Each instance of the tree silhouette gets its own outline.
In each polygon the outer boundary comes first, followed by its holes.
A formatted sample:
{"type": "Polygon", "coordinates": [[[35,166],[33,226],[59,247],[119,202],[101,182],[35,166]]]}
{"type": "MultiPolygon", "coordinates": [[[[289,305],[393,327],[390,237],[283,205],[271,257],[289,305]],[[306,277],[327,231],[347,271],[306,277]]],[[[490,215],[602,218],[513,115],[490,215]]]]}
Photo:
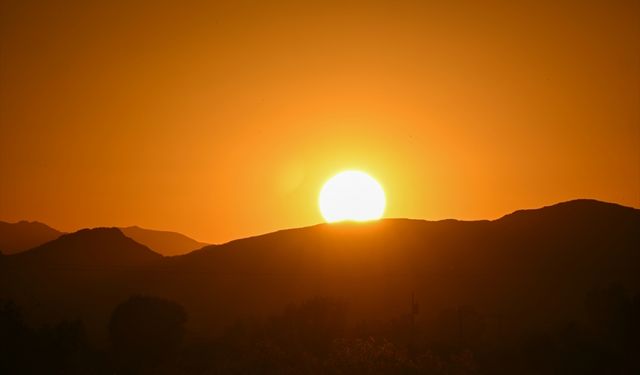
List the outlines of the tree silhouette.
{"type": "Polygon", "coordinates": [[[177,303],[155,297],[139,296],[133,296],[116,307],[112,314],[109,324],[109,332],[115,364],[121,371],[131,373],[144,372],[154,368],[166,360],[170,359],[180,345],[185,331],[184,326],[187,318],[184,309],[177,303]]]}

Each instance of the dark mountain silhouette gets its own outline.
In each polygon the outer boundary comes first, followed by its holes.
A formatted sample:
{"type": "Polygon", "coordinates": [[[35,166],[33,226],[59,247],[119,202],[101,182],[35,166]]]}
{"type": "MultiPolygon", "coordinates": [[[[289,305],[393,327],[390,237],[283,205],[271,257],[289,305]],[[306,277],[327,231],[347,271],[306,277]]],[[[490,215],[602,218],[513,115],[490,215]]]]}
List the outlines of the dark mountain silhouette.
{"type": "MultiPolygon", "coordinates": [[[[22,221],[15,223],[0,222],[0,253],[5,255],[16,254],[36,247],[58,238],[65,233],[56,230],[40,222],[34,222],[22,221]]],[[[138,227],[138,226],[127,227],[119,228],[125,235],[133,240],[150,248],[154,251],[165,256],[172,256],[185,254],[194,250],[199,249],[210,244],[197,241],[177,232],[152,230],[138,227]]]]}
{"type": "Polygon", "coordinates": [[[35,222],[21,221],[16,223],[0,222],[0,252],[6,255],[21,252],[35,247],[60,237],[63,233],[56,230],[40,222],[35,222]]]}
{"type": "Polygon", "coordinates": [[[165,256],[172,256],[185,254],[208,245],[207,243],[199,242],[182,234],[174,232],[153,230],[141,228],[136,226],[125,227],[120,229],[126,236],[131,238],[137,242],[142,244],[165,256]]]}
{"type": "Polygon", "coordinates": [[[239,319],[276,313],[288,304],[301,302],[319,295],[346,301],[352,320],[371,321],[403,316],[409,311],[412,292],[422,306],[418,322],[437,328],[441,312],[461,306],[471,306],[495,326],[508,327],[512,332],[551,325],[582,312],[585,295],[591,290],[614,283],[622,285],[632,292],[640,291],[640,210],[591,200],[577,200],[539,209],[519,211],[494,221],[465,221],[447,220],[434,222],[404,219],[390,219],[366,223],[325,224],[281,231],[204,248],[182,256],[163,258],[113,229],[81,231],[21,254],[3,257],[0,263],[4,269],[0,298],[8,296],[27,306],[38,303],[39,311],[75,306],[74,314],[99,327],[105,327],[110,309],[133,294],[153,295],[180,303],[189,313],[189,330],[202,333],[215,333],[239,319]],[[78,269],[91,269],[88,274],[78,269]]]}
{"type": "Polygon", "coordinates": [[[93,229],[85,229],[69,234],[65,234],[54,240],[24,252],[11,256],[12,262],[17,264],[50,266],[100,267],[123,266],[134,266],[148,263],[163,257],[145,246],[136,242],[123,234],[119,228],[95,228],[93,229]]]}
{"type": "Polygon", "coordinates": [[[21,253],[5,256],[0,259],[0,299],[4,299],[17,301],[28,310],[34,323],[54,323],[61,320],[80,317],[87,323],[90,333],[95,335],[93,330],[108,318],[109,311],[123,294],[128,292],[126,281],[129,275],[163,260],[162,256],[126,236],[117,228],[94,228],[63,235],[57,239],[21,253]]]}
{"type": "Polygon", "coordinates": [[[268,313],[292,301],[299,301],[311,295],[335,296],[349,301],[351,311],[356,315],[368,319],[405,314],[411,293],[430,307],[424,311],[423,317],[441,309],[461,305],[473,305],[485,312],[530,324],[550,322],[580,311],[584,294],[592,288],[615,282],[640,290],[640,210],[591,200],[578,200],[536,210],[520,211],[497,220],[469,222],[450,220],[431,222],[417,220],[391,219],[368,223],[323,224],[312,227],[288,230],[231,242],[217,247],[207,247],[164,264],[155,276],[190,275],[184,278],[177,277],[169,289],[157,290],[189,307],[200,295],[217,304],[208,313],[212,316],[236,315],[245,312],[268,313]]]}

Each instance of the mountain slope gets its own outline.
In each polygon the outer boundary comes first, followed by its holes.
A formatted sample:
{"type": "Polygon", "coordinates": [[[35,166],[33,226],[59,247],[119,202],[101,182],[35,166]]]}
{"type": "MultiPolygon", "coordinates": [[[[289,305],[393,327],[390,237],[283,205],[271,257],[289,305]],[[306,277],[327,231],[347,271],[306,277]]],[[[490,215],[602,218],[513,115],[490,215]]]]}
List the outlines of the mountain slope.
{"type": "Polygon", "coordinates": [[[141,228],[136,226],[119,228],[126,236],[131,238],[137,242],[142,244],[165,256],[172,256],[185,254],[208,245],[208,244],[197,241],[182,234],[174,232],[153,230],[141,228]]]}
{"type": "Polygon", "coordinates": [[[0,252],[6,255],[13,254],[27,250],[45,243],[60,237],[63,233],[56,230],[40,222],[34,222],[22,221],[15,223],[9,223],[0,221],[0,252]]]}
{"type": "Polygon", "coordinates": [[[165,263],[154,275],[166,280],[168,288],[153,288],[163,283],[152,275],[136,281],[157,293],[205,310],[211,322],[248,313],[269,314],[292,302],[298,302],[313,296],[333,296],[348,301],[352,312],[361,318],[374,319],[405,314],[411,293],[428,306],[423,316],[451,307],[469,305],[491,314],[547,322],[571,315],[582,309],[583,299],[588,290],[613,283],[619,283],[634,291],[640,291],[640,210],[596,201],[578,200],[540,209],[518,212],[498,220],[469,222],[450,220],[431,222],[417,220],[391,219],[368,223],[323,224],[306,228],[287,230],[202,249],[165,263]],[[211,304],[200,301],[204,295],[211,304]]]}
{"type": "MultiPolygon", "coordinates": [[[[419,318],[422,324],[432,324],[442,311],[460,306],[470,306],[488,316],[504,319],[504,323],[529,328],[565,320],[582,311],[585,295],[595,288],[617,283],[634,292],[640,291],[640,210],[596,201],[578,200],[534,210],[519,211],[494,221],[466,221],[447,220],[435,222],[401,219],[390,219],[367,223],[322,224],[310,227],[286,230],[203,248],[185,255],[144,262],[141,267],[119,272],[102,272],[102,278],[87,282],[73,271],[48,275],[45,290],[31,291],[30,298],[57,290],[57,296],[67,295],[64,289],[83,280],[86,292],[65,302],[52,298],[48,302],[57,306],[85,304],[98,311],[100,300],[102,325],[113,305],[131,294],[150,294],[178,301],[189,311],[191,329],[198,332],[216,332],[243,317],[270,315],[282,310],[288,304],[297,303],[319,296],[337,298],[347,302],[353,321],[387,319],[406,315],[412,292],[423,306],[419,318]]],[[[9,292],[13,296],[24,297],[27,283],[41,272],[15,262],[12,274],[0,290],[0,297],[9,292]]],[[[78,257],[78,264],[99,264],[105,261],[78,257]]],[[[10,263],[20,255],[4,257],[0,263],[10,263]]],[[[52,251],[46,264],[58,262],[52,251]]],[[[23,255],[44,257],[34,250],[23,255]]]]}
{"type": "Polygon", "coordinates": [[[111,311],[116,304],[134,291],[126,282],[130,275],[140,272],[165,259],[160,255],[127,237],[117,228],[82,229],[77,232],[63,235],[57,239],[21,253],[0,257],[0,299],[7,299],[16,301],[28,311],[32,322],[37,325],[42,324],[53,324],[58,321],[73,318],[81,317],[93,337],[103,337],[103,327],[111,311]]]}
{"type": "Polygon", "coordinates": [[[162,256],[154,252],[147,247],[138,243],[127,237],[117,228],[95,228],[93,229],[85,229],[69,234],[63,235],[57,239],[29,250],[10,257],[11,261],[28,264],[39,264],[49,266],[57,265],[66,266],[76,266],[80,267],[89,266],[105,267],[114,266],[134,266],[148,263],[162,258],[162,256]]]}

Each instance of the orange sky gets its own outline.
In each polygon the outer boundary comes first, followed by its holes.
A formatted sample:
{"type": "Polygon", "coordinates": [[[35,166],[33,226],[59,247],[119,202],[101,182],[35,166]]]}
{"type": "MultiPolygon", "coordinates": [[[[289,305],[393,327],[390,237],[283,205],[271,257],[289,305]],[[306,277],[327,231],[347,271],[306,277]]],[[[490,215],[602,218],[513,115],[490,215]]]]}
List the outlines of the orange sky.
{"type": "Polygon", "coordinates": [[[316,202],[323,181],[343,169],[364,169],[380,181],[387,192],[387,217],[492,219],[519,208],[540,206],[581,196],[640,207],[640,2],[634,1],[286,1],[171,2],[165,1],[42,2],[1,0],[0,35],[0,221],[39,220],[64,231],[90,226],[132,225],[178,231],[204,241],[217,242],[278,229],[322,222],[316,202]]]}

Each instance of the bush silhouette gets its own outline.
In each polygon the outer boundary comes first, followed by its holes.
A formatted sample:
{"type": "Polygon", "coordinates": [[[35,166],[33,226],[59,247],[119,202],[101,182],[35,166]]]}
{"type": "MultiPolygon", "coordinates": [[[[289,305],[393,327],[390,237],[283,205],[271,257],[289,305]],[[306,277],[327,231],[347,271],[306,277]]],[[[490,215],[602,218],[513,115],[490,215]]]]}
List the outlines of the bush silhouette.
{"type": "Polygon", "coordinates": [[[186,314],[183,308],[177,303],[154,297],[134,296],[116,307],[112,314],[109,324],[109,334],[116,367],[125,372],[137,372],[152,369],[171,357],[180,346],[185,330],[186,314]]]}

